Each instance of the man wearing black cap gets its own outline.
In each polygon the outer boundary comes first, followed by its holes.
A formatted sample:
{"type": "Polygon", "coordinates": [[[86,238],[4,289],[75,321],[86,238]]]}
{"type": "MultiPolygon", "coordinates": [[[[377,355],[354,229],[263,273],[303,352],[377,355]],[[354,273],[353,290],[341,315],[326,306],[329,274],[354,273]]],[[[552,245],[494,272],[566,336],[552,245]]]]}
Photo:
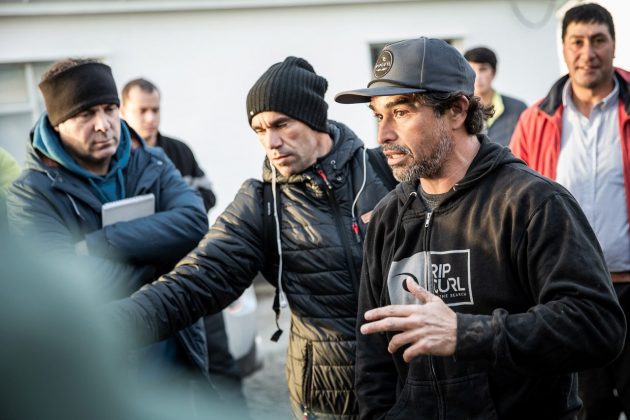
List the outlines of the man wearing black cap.
{"type": "MultiPolygon", "coordinates": [[[[27,239],[42,252],[90,269],[88,279],[104,302],[126,296],[173,267],[175,263],[194,247],[207,230],[207,217],[200,198],[185,182],[161,149],[147,148],[139,136],[119,118],[119,98],[110,67],[92,59],[66,59],[52,65],[43,76],[40,84],[47,110],[38,120],[31,134],[26,169],[10,188],[7,201],[10,230],[16,235],[27,239]],[[146,213],[108,224],[106,205],[124,199],[142,196],[150,197],[152,193],[154,202],[146,213]]],[[[201,383],[207,397],[211,391],[206,376],[198,373],[207,371],[207,357],[202,324],[178,332],[159,344],[141,350],[132,358],[137,361],[138,380],[149,379],[170,385],[181,384],[187,391],[196,381],[201,383]]]]}
{"type": "Polygon", "coordinates": [[[197,248],[178,264],[176,269],[113,307],[113,313],[119,317],[121,327],[130,326],[147,334],[147,339],[158,339],[188,324],[201,315],[219,311],[233,301],[247,288],[259,270],[277,289],[275,309],[291,308],[291,325],[287,363],[287,378],[291,405],[296,417],[351,419],[358,413],[354,389],[354,364],[356,307],[362,252],[363,236],[373,208],[388,191],[368,156],[361,140],[345,125],[327,119],[326,79],[316,74],[312,66],[303,58],[289,57],[273,65],[254,83],[247,96],[247,118],[267,154],[263,167],[263,181],[246,180],[234,200],[220,216],[197,248]]]}
{"type": "Polygon", "coordinates": [[[460,52],[439,39],[420,38],[387,45],[379,56],[369,88],[339,93],[335,99],[342,103],[368,102],[379,122],[378,139],[400,185],[379,204],[368,228],[360,290],[357,339],[356,388],[362,418],[475,419],[573,419],[580,408],[575,371],[611,362],[623,345],[625,322],[596,239],[576,201],[561,187],[531,170],[507,150],[479,134],[488,111],[473,94],[475,74],[460,52]]]}

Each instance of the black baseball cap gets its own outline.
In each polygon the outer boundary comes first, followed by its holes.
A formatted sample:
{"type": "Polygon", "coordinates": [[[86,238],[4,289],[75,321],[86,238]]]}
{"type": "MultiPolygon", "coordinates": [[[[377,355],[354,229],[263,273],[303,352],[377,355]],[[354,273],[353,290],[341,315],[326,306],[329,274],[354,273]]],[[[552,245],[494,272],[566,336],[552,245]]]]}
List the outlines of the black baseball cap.
{"type": "Polygon", "coordinates": [[[458,50],[446,42],[440,39],[421,37],[421,38],[396,42],[385,46],[376,60],[373,72],[373,79],[369,83],[367,88],[341,92],[335,96],[335,101],[340,103],[347,104],[367,102],[374,96],[389,96],[414,93],[429,92],[462,92],[467,95],[473,95],[474,89],[475,73],[467,61],[458,50]]]}

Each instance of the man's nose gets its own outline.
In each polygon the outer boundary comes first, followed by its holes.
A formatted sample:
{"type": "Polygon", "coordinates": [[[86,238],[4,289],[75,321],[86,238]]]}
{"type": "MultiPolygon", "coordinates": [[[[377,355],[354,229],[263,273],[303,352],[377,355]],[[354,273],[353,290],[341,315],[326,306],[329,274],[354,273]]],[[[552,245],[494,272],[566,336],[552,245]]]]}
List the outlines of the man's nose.
{"type": "Polygon", "coordinates": [[[377,142],[382,145],[395,140],[396,138],[396,134],[391,125],[385,118],[384,120],[380,121],[378,126],[377,137],[377,142]]]}
{"type": "Polygon", "coordinates": [[[282,144],[282,140],[280,136],[274,131],[276,130],[272,130],[268,129],[270,130],[266,130],[265,137],[265,141],[267,148],[271,150],[279,148],[282,144]]]}
{"type": "Polygon", "coordinates": [[[588,41],[584,43],[584,47],[583,52],[589,60],[595,58],[596,56],[595,49],[593,45],[590,41],[588,41]]]}
{"type": "Polygon", "coordinates": [[[111,128],[112,124],[109,117],[107,115],[103,110],[99,110],[95,115],[95,131],[101,131],[105,132],[111,128]]]}
{"type": "Polygon", "coordinates": [[[153,122],[157,119],[157,113],[153,111],[148,111],[150,112],[146,112],[145,116],[146,122],[152,123],[153,122]]]}

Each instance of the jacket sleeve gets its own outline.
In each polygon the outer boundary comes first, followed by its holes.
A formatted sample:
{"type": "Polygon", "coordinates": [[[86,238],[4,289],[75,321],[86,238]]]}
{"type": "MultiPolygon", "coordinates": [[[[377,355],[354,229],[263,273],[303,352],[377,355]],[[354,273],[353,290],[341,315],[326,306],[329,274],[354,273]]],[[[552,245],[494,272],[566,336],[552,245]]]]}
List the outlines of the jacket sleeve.
{"type": "Polygon", "coordinates": [[[164,265],[174,264],[194,248],[207,231],[208,227],[207,215],[199,195],[187,185],[170,160],[164,155],[159,163],[161,167],[156,194],[156,213],[153,215],[110,225],[86,235],[86,240],[90,254],[112,259],[120,259],[133,263],[164,265]]]}
{"type": "Polygon", "coordinates": [[[527,376],[559,375],[602,366],[612,361],[622,350],[626,325],[623,313],[618,303],[597,239],[575,200],[567,192],[557,192],[534,212],[513,251],[512,257],[523,289],[530,293],[537,303],[524,313],[509,313],[503,309],[495,309],[491,315],[476,315],[457,313],[457,358],[462,360],[485,359],[498,366],[527,376]]]}
{"type": "Polygon", "coordinates": [[[204,178],[198,180],[198,181],[208,185],[207,187],[197,186],[197,190],[200,194],[202,198],[206,211],[208,211],[214,207],[216,203],[216,198],[213,191],[210,187],[209,181],[204,174],[204,178]]]}
{"type": "Polygon", "coordinates": [[[384,276],[381,262],[385,241],[382,228],[378,229],[380,225],[378,211],[375,211],[366,235],[361,279],[359,293],[356,336],[357,340],[355,379],[355,389],[359,406],[360,419],[372,419],[383,418],[395,403],[398,377],[392,356],[387,350],[389,340],[385,334],[362,335],[360,328],[365,322],[364,315],[366,311],[380,306],[380,297],[384,288],[383,282],[384,276]]]}
{"type": "Polygon", "coordinates": [[[527,146],[528,140],[527,133],[532,131],[531,126],[532,122],[530,121],[534,118],[535,110],[535,105],[523,111],[520,116],[509,143],[509,147],[514,155],[522,160],[529,165],[528,154],[529,147],[527,146]]]}
{"type": "Polygon", "coordinates": [[[31,250],[36,250],[52,257],[59,261],[73,260],[78,264],[88,268],[92,275],[87,277],[96,292],[105,299],[116,298],[127,295],[136,290],[142,285],[155,278],[155,269],[151,267],[145,267],[89,256],[76,256],[74,248],[75,238],[60,213],[59,208],[54,201],[57,197],[48,195],[44,192],[40,191],[28,184],[17,181],[11,188],[7,200],[7,212],[11,235],[31,250]]]}
{"type": "Polygon", "coordinates": [[[110,305],[108,313],[116,329],[126,331],[140,344],[159,340],[189,325],[205,314],[218,312],[238,298],[249,285],[264,263],[264,253],[262,249],[262,189],[259,182],[250,180],[244,183],[234,200],[219,217],[198,246],[169,273],[161,277],[155,282],[144,287],[130,297],[110,305]]]}

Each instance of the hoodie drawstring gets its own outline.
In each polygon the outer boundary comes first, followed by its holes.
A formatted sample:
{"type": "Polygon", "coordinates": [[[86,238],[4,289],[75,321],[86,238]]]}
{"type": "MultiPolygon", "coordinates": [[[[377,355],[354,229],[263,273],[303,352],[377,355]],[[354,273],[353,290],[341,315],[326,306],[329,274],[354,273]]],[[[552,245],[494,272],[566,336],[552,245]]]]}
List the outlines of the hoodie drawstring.
{"type": "Polygon", "coordinates": [[[360,196],[363,191],[366,184],[367,174],[367,159],[366,157],[367,153],[367,149],[363,147],[363,180],[361,185],[356,195],[351,207],[352,227],[353,232],[355,236],[357,243],[360,243],[361,241],[359,226],[356,216],[355,209],[360,196]]]}
{"type": "Polygon", "coordinates": [[[277,342],[283,331],[280,327],[279,321],[281,310],[288,306],[288,302],[283,289],[282,281],[283,259],[281,243],[281,233],[278,215],[277,196],[277,175],[275,165],[270,165],[272,170],[272,183],[273,211],[276,239],[276,244],[278,255],[277,293],[277,302],[274,302],[274,309],[276,309],[276,318],[275,320],[277,328],[271,338],[272,342],[277,342]]]}

